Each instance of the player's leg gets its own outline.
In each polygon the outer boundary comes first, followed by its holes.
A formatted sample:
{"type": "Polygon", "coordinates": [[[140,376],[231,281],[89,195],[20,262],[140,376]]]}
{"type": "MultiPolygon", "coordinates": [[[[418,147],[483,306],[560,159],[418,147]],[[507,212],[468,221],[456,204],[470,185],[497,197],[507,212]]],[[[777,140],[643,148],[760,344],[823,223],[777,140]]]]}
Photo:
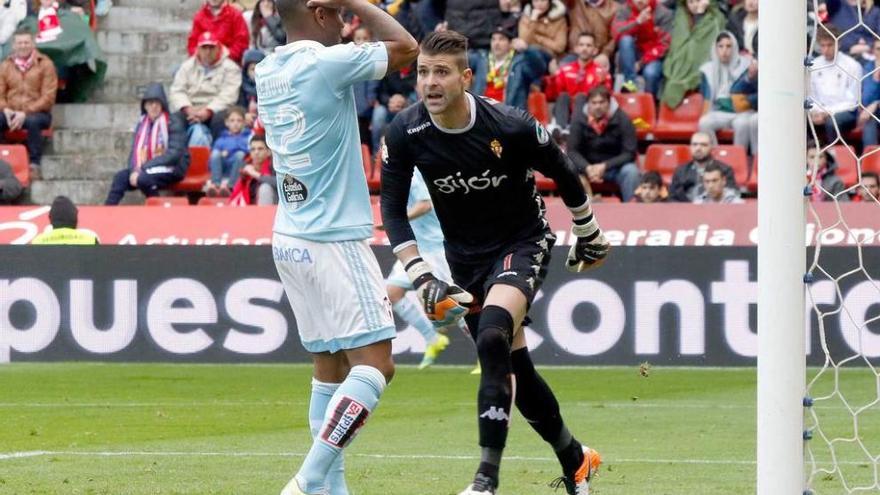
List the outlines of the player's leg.
{"type": "Polygon", "coordinates": [[[528,301],[520,290],[508,285],[496,284],[490,288],[482,308],[476,333],[477,352],[482,369],[478,398],[478,416],[479,444],[481,448],[481,460],[469,493],[486,493],[493,494],[499,483],[499,473],[501,460],[506,441],[516,385],[510,357],[510,353],[515,321],[520,321],[524,318],[528,301]]]}
{"type": "MultiPolygon", "coordinates": [[[[335,354],[323,353],[313,355],[314,367],[314,377],[312,381],[309,415],[310,430],[313,440],[317,439],[330,401],[350,370],[350,365],[344,353],[339,352],[335,354]]],[[[329,495],[348,495],[348,489],[344,474],[344,455],[339,455],[331,466],[326,478],[325,486],[329,489],[329,495]]]]}

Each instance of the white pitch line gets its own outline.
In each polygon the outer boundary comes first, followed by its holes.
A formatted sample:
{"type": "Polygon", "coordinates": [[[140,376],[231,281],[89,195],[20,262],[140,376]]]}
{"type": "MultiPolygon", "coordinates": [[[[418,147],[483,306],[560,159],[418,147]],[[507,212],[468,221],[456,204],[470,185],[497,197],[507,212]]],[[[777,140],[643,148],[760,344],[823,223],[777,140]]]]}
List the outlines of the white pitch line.
{"type": "MultiPolygon", "coordinates": [[[[124,408],[177,407],[248,407],[271,406],[293,406],[306,405],[308,401],[268,401],[264,402],[230,401],[197,401],[193,402],[109,402],[105,403],[95,402],[62,402],[54,403],[0,402],[0,408],[16,408],[20,407],[41,408],[69,408],[73,407],[92,408],[124,408]]],[[[620,409],[639,408],[678,409],[715,409],[738,410],[755,410],[755,404],[680,403],[621,402],[617,403],[591,402],[569,402],[561,401],[560,405],[571,407],[585,407],[597,409],[608,408],[620,409]]],[[[460,402],[451,404],[457,407],[472,407],[474,402],[460,402]]],[[[395,404],[423,404],[416,401],[394,401],[395,404]]]]}
{"type": "Polygon", "coordinates": [[[48,452],[44,451],[27,451],[25,452],[0,453],[0,460],[17,459],[21,458],[34,457],[45,455],[48,452]]]}

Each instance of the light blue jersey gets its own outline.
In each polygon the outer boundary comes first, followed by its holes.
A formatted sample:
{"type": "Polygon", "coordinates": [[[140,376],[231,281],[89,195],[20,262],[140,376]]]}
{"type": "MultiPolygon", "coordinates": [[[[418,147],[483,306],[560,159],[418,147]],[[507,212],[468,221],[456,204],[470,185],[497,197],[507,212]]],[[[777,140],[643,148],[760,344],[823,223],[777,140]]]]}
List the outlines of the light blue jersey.
{"type": "MultiPolygon", "coordinates": [[[[444,238],[438,218],[433,208],[425,214],[410,221],[411,227],[415,236],[420,252],[442,252],[444,248],[443,244],[444,238]]],[[[429,193],[422,176],[418,170],[415,170],[411,184],[407,207],[409,211],[420,201],[431,200],[429,193]]]]}
{"type": "Polygon", "coordinates": [[[277,173],[279,201],[274,228],[277,233],[319,242],[328,242],[367,239],[372,235],[373,219],[364,172],[352,84],[360,81],[383,78],[387,70],[388,56],[384,43],[342,44],[326,47],[316,41],[302,40],[280,47],[256,66],[256,78],[260,117],[266,129],[267,144],[273,153],[273,164],[277,173]]]}

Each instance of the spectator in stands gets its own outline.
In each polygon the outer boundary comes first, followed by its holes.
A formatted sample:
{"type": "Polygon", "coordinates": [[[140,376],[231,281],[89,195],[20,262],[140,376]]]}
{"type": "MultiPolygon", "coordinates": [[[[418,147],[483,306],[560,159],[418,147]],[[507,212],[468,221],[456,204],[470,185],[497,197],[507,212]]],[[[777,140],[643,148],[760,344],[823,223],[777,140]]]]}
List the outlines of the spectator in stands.
{"type": "Polygon", "coordinates": [[[10,164],[0,159],[0,205],[14,204],[21,196],[24,190],[23,186],[14,173],[10,164]]]}
{"type": "Polygon", "coordinates": [[[612,32],[617,44],[619,67],[625,81],[625,85],[630,92],[637,91],[636,77],[640,74],[644,77],[644,89],[657,97],[663,75],[662,61],[669,48],[672,12],[656,0],[628,0],[620,8],[616,19],[612,25],[612,32]]]}
{"type": "Polygon", "coordinates": [[[650,171],[642,174],[639,184],[635,191],[631,201],[637,203],[657,203],[666,202],[668,194],[663,183],[662,178],[658,172],[654,171],[650,171]]]}
{"type": "Polygon", "coordinates": [[[493,33],[497,27],[503,23],[505,16],[500,7],[499,0],[421,0],[428,3],[434,3],[436,8],[426,10],[438,10],[444,20],[436,26],[434,30],[453,30],[467,37],[469,48],[469,65],[474,71],[474,81],[485,80],[488,67],[478,62],[487,57],[493,33]]]}
{"type": "Polygon", "coordinates": [[[548,63],[552,60],[555,66],[558,59],[565,54],[568,42],[568,31],[567,10],[561,0],[529,0],[524,6],[522,14],[519,20],[518,37],[528,45],[539,49],[546,54],[548,63]]]}
{"type": "Polygon", "coordinates": [[[671,44],[663,65],[665,83],[661,99],[669,108],[676,108],[688,92],[699,88],[701,78],[700,67],[710,59],[716,38],[726,24],[726,19],[719,9],[715,0],[678,0],[678,6],[676,10],[671,44]]]}
{"type": "Polygon", "coordinates": [[[860,202],[867,202],[876,203],[880,198],[880,176],[874,172],[863,172],[857,194],[853,199],[853,201],[860,202]]]}
{"type": "Polygon", "coordinates": [[[733,103],[732,92],[733,84],[748,70],[752,58],[740,54],[739,47],[732,33],[723,30],[717,37],[711,60],[701,67],[701,90],[704,100],[704,110],[699,122],[699,129],[714,137],[717,130],[733,128],[734,132],[734,144],[742,146],[748,151],[753,140],[757,142],[757,119],[746,113],[736,113],[733,103]]]}
{"type": "Polygon", "coordinates": [[[849,196],[846,194],[841,194],[846,188],[842,178],[836,173],[838,166],[832,155],[827,151],[821,152],[816,142],[810,141],[807,145],[806,159],[807,183],[811,182],[815,170],[817,180],[812,189],[811,201],[815,202],[826,201],[849,201],[849,196]]]}
{"type": "Polygon", "coordinates": [[[210,146],[214,138],[219,136],[224,129],[225,111],[238,101],[242,80],[241,69],[227,57],[228,52],[211,32],[207,31],[200,36],[197,53],[185,61],[175,75],[170,91],[170,106],[172,111],[183,111],[189,123],[189,146],[210,146]]]}
{"type": "Polygon", "coordinates": [[[275,0],[259,0],[253,10],[246,11],[243,15],[246,23],[250,28],[250,39],[249,48],[259,50],[266,54],[270,53],[278,46],[286,44],[286,33],[283,27],[281,19],[277,11],[275,0]]]}
{"type": "MultiPolygon", "coordinates": [[[[747,123],[747,127],[749,134],[749,144],[752,156],[756,155],[758,151],[758,68],[757,56],[755,54],[750,62],[748,68],[734,83],[730,90],[733,107],[737,114],[736,119],[744,119],[747,123]]],[[[752,42],[753,49],[752,53],[757,53],[758,37],[754,36],[752,42]]]]}
{"type": "Polygon", "coordinates": [[[581,33],[593,33],[596,47],[599,54],[603,54],[610,59],[614,55],[616,46],[612,31],[612,23],[618,14],[620,4],[615,0],[575,0],[569,9],[569,21],[570,25],[568,42],[569,44],[568,51],[575,53],[581,33]]]}
{"type": "Polygon", "coordinates": [[[753,40],[757,39],[758,23],[758,8],[759,0],[745,0],[742,4],[733,10],[729,17],[727,28],[736,38],[738,45],[748,51],[750,55],[755,56],[756,52],[753,49],[753,40]]]}
{"type": "Polygon", "coordinates": [[[704,132],[697,132],[691,136],[690,146],[692,161],[678,166],[674,173],[670,186],[670,197],[673,201],[684,202],[692,202],[704,192],[702,178],[707,166],[714,163],[719,166],[725,179],[726,187],[733,188],[737,187],[733,170],[729,165],[716,160],[712,157],[713,141],[712,137],[704,132]]]}
{"type": "Polygon", "coordinates": [[[230,204],[243,205],[272,205],[277,204],[277,183],[275,174],[272,164],[271,152],[267,146],[263,136],[254,135],[250,140],[250,153],[247,159],[247,163],[242,167],[240,176],[230,198],[230,204]]]}
{"type": "Polygon", "coordinates": [[[26,30],[19,30],[13,35],[12,54],[0,64],[0,137],[5,131],[22,129],[28,132],[26,143],[30,161],[31,176],[38,180],[41,174],[40,167],[43,149],[43,140],[42,131],[50,127],[52,120],[51,111],[56,99],[58,81],[54,64],[49,58],[37,50],[33,34],[26,30]]]}
{"type": "Polygon", "coordinates": [[[702,176],[702,192],[694,198],[693,203],[698,204],[737,204],[743,202],[737,189],[736,188],[727,186],[724,176],[724,171],[718,163],[709,163],[706,166],[702,176]]]}
{"type": "Polygon", "coordinates": [[[95,16],[103,17],[107,15],[111,9],[113,5],[112,0],[97,0],[95,6],[95,16]]]}
{"type": "Polygon", "coordinates": [[[372,144],[371,149],[376,150],[380,149],[380,140],[386,126],[393,119],[396,114],[418,99],[415,89],[417,74],[415,64],[396,72],[387,75],[379,82],[378,101],[374,106],[372,112],[371,128],[372,144]]]}
{"type": "Polygon", "coordinates": [[[867,146],[880,144],[880,137],[878,137],[878,118],[880,118],[880,112],[878,112],[878,106],[880,106],[880,70],[877,70],[880,59],[880,38],[873,39],[872,46],[873,60],[867,61],[864,66],[864,72],[865,76],[862,81],[861,98],[863,108],[858,111],[858,123],[863,125],[862,145],[867,146]]]}
{"type": "Polygon", "coordinates": [[[236,106],[229,109],[226,115],[225,122],[226,128],[214,143],[210,157],[209,164],[211,176],[204,186],[204,191],[209,197],[217,196],[228,197],[231,193],[231,188],[238,180],[241,168],[243,167],[245,158],[249,151],[249,140],[252,132],[244,126],[245,112],[243,108],[236,106]]]}
{"type": "Polygon", "coordinates": [[[573,99],[575,108],[583,108],[586,96],[592,89],[601,85],[611,90],[612,86],[611,76],[609,72],[594,61],[597,51],[594,36],[590,33],[581,33],[575,48],[577,59],[570,63],[563,65],[555,75],[548,78],[545,91],[548,99],[552,101],[555,100],[554,113],[555,123],[564,129],[569,126],[573,99]],[[581,102],[575,97],[582,95],[581,102]]]}
{"type": "Polygon", "coordinates": [[[35,245],[95,245],[99,244],[98,238],[93,233],[78,229],[78,210],[74,203],[66,196],[57,196],[53,201],[49,213],[49,217],[52,229],[44,232],[33,239],[31,243],[35,245]]]}
{"type": "Polygon", "coordinates": [[[0,46],[4,45],[12,36],[21,20],[27,16],[27,0],[4,0],[0,2],[0,46]]]}
{"type": "Polygon", "coordinates": [[[526,110],[528,103],[528,95],[531,85],[539,82],[541,77],[546,73],[547,65],[545,57],[540,51],[529,46],[521,40],[515,43],[513,32],[509,24],[498,26],[492,36],[491,49],[485,57],[480,52],[473,61],[477,64],[471,92],[487,96],[511,106],[526,110]],[[483,79],[476,79],[479,73],[485,74],[483,79]]]}
{"type": "Polygon", "coordinates": [[[591,183],[614,182],[619,186],[622,202],[630,201],[639,180],[639,171],[635,162],[637,157],[637,141],[635,128],[627,115],[616,108],[611,108],[611,94],[607,86],[598,86],[590,91],[587,97],[587,110],[574,112],[568,138],[567,151],[576,168],[591,183]]]}
{"type": "Polygon", "coordinates": [[[385,128],[399,112],[404,109],[412,102],[399,93],[395,93],[388,99],[386,104],[378,104],[373,107],[373,116],[371,122],[371,128],[372,150],[377,150],[381,149],[381,143],[384,133],[385,128]]]}
{"type": "Polygon", "coordinates": [[[824,138],[823,143],[830,143],[838,138],[835,122],[842,135],[853,129],[856,125],[858,116],[857,111],[859,100],[859,89],[862,72],[862,66],[849,56],[836,50],[836,33],[833,26],[828,26],[829,31],[822,29],[818,30],[816,42],[819,48],[819,55],[813,62],[814,69],[810,74],[810,96],[815,104],[810,110],[810,116],[818,134],[824,138]]]}
{"type": "Polygon", "coordinates": [[[135,128],[132,147],[126,168],[115,174],[105,205],[118,205],[127,191],[138,189],[147,197],[157,196],[160,190],[182,180],[189,165],[190,157],[187,145],[187,124],[183,113],[169,113],[169,108],[165,92],[161,83],[153,82],[146,87],[141,103],[141,116],[135,128]]]}
{"type": "Polygon", "coordinates": [[[227,49],[229,58],[237,64],[241,63],[244,51],[248,48],[250,36],[247,25],[240,10],[229,4],[227,0],[205,0],[203,7],[195,14],[188,40],[188,54],[193,56],[201,45],[203,33],[209,32],[227,49]]]}
{"type": "MultiPolygon", "coordinates": [[[[374,146],[370,128],[372,121],[374,109],[378,101],[378,94],[380,82],[375,80],[368,80],[364,81],[360,81],[352,85],[355,97],[355,103],[359,126],[361,144],[366,144],[370,149],[372,153],[379,149],[374,146]]],[[[372,36],[367,26],[361,25],[354,32],[353,41],[355,45],[360,45],[372,41],[372,36]]]]}
{"type": "Polygon", "coordinates": [[[872,41],[875,37],[874,33],[880,32],[880,10],[874,6],[874,0],[819,0],[819,16],[827,15],[827,22],[835,27],[838,33],[846,33],[839,39],[839,50],[858,59],[864,55],[870,55],[872,41]],[[861,14],[859,10],[859,2],[861,2],[861,14]]]}
{"type": "Polygon", "coordinates": [[[251,128],[258,117],[256,82],[255,81],[255,67],[265,56],[261,50],[247,50],[243,56],[242,69],[242,82],[238,105],[246,109],[245,124],[251,128]]]}

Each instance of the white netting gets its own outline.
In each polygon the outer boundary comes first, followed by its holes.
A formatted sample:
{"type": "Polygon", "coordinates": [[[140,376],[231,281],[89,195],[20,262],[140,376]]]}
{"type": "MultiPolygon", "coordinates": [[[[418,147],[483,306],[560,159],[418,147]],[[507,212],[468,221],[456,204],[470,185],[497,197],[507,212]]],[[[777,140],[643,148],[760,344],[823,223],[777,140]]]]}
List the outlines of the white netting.
{"type": "MultiPolygon", "coordinates": [[[[818,325],[818,343],[808,341],[808,349],[821,349],[810,356],[805,414],[805,449],[808,494],[880,493],[880,373],[876,366],[880,361],[880,286],[875,279],[880,261],[877,232],[880,221],[879,199],[861,184],[863,175],[880,156],[880,148],[863,147],[858,132],[851,132],[843,114],[834,119],[835,108],[812,93],[807,110],[807,118],[817,157],[808,164],[808,184],[804,191],[808,204],[808,219],[816,228],[807,230],[814,250],[805,280],[810,313],[818,325]],[[826,152],[835,157],[843,187],[834,178],[824,179],[820,156],[826,152]],[[814,114],[824,114],[832,120],[834,132],[826,137],[826,128],[814,114]],[[849,196],[861,196],[860,204],[848,204],[849,196]],[[843,244],[850,247],[830,247],[831,244],[843,244]],[[856,168],[853,175],[845,166],[856,168]]],[[[841,82],[841,95],[848,83],[858,83],[858,114],[867,108],[862,103],[862,83],[878,71],[870,66],[871,50],[863,58],[869,68],[860,73],[846,57],[838,55],[830,63],[819,52],[822,33],[835,39],[835,52],[839,51],[840,41],[850,33],[868,34],[867,44],[873,48],[877,26],[869,26],[859,4],[859,23],[835,34],[822,22],[813,25],[808,56],[808,77],[837,77],[841,82]]],[[[819,12],[820,0],[812,0],[814,12],[819,12]]],[[[761,194],[773,194],[763,189],[761,194]]]]}

